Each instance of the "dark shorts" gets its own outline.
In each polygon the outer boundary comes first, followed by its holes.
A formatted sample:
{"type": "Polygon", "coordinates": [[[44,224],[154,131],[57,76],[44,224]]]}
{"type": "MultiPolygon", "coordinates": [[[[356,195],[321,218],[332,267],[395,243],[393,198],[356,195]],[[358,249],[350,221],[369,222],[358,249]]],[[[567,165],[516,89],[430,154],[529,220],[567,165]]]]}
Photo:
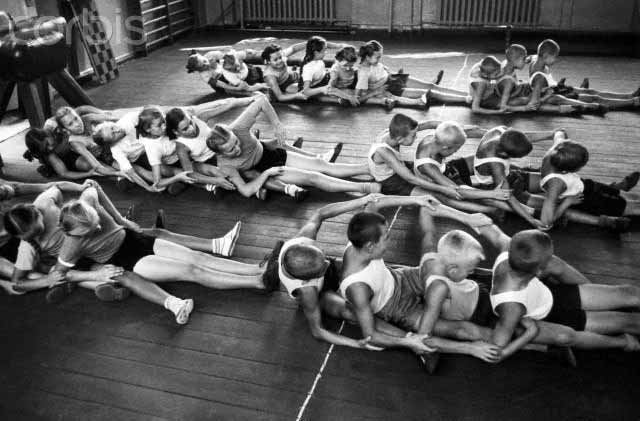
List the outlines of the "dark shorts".
{"type": "Polygon", "coordinates": [[[493,109],[499,109],[501,101],[501,97],[500,93],[496,90],[481,100],[480,105],[482,108],[493,109]]]}
{"type": "Polygon", "coordinates": [[[401,73],[396,74],[389,74],[385,83],[386,90],[393,95],[397,96],[401,96],[403,91],[406,87],[409,76],[409,74],[401,73]]]}
{"type": "MultiPolygon", "coordinates": [[[[311,86],[311,88],[316,88],[329,85],[328,84],[330,79],[330,73],[327,71],[322,79],[317,83],[311,86]]],[[[298,82],[299,84],[299,90],[302,90],[304,87],[304,82],[302,78],[300,77],[298,82]]]]}
{"type": "Polygon", "coordinates": [[[210,165],[217,166],[217,155],[214,155],[214,156],[201,163],[210,165]]]}
{"type": "Polygon", "coordinates": [[[156,238],[154,238],[125,229],[125,239],[118,250],[106,263],[121,267],[128,271],[132,271],[136,263],[141,259],[146,256],[154,254],[153,247],[156,238]]]}
{"type": "MultiPolygon", "coordinates": [[[[413,190],[416,186],[410,183],[398,175],[399,174],[395,174],[390,177],[380,182],[381,186],[381,193],[388,195],[398,195],[409,196],[413,190]]],[[[405,162],[405,166],[410,170],[413,171],[413,163],[409,163],[405,162]]]]}
{"type": "Polygon", "coordinates": [[[520,199],[520,195],[529,189],[530,181],[530,172],[524,170],[516,169],[512,167],[509,172],[507,176],[507,180],[511,189],[516,197],[520,199]]]}
{"type": "Polygon", "coordinates": [[[458,185],[465,185],[472,186],[471,173],[465,158],[459,158],[448,161],[446,164],[446,168],[444,174],[445,176],[453,181],[458,185]]]}
{"type": "Polygon", "coordinates": [[[248,73],[246,78],[245,81],[248,85],[253,85],[259,83],[264,83],[264,77],[263,73],[262,68],[257,66],[247,65],[248,69],[248,73]]]}
{"type": "Polygon", "coordinates": [[[340,281],[340,271],[337,266],[335,258],[327,258],[329,261],[329,265],[324,275],[324,279],[323,286],[320,292],[331,291],[338,292],[340,281]]]}
{"type": "Polygon", "coordinates": [[[299,83],[300,78],[300,74],[296,72],[290,72],[289,71],[287,79],[282,83],[278,85],[282,93],[286,93],[287,88],[291,85],[299,83]]]}
{"type": "Polygon", "coordinates": [[[480,326],[493,327],[498,319],[494,313],[491,305],[489,289],[479,283],[479,292],[478,301],[475,309],[469,321],[480,326]]]}
{"type": "Polygon", "coordinates": [[[577,331],[584,331],[586,324],[586,315],[585,311],[581,309],[581,300],[578,285],[566,285],[547,285],[553,296],[553,306],[550,312],[544,320],[544,321],[558,324],[570,327],[577,331]]]}
{"type": "Polygon", "coordinates": [[[5,243],[0,246],[0,256],[8,260],[12,263],[16,261],[20,239],[13,237],[9,237],[5,243]]]}
{"type": "Polygon", "coordinates": [[[142,153],[138,158],[138,159],[130,164],[135,165],[136,165],[141,167],[147,170],[151,171],[152,169],[147,157],[146,153],[142,153]]]}
{"type": "Polygon", "coordinates": [[[270,168],[280,166],[285,166],[287,159],[287,151],[283,149],[279,148],[271,149],[264,147],[262,156],[260,160],[252,169],[263,172],[270,168]]]}
{"type": "Polygon", "coordinates": [[[420,266],[395,269],[389,268],[394,278],[395,284],[394,292],[385,306],[375,315],[382,319],[407,331],[414,331],[420,315],[418,311],[423,309],[424,305],[424,296],[426,292],[425,285],[420,266]]]}
{"type": "Polygon", "coordinates": [[[626,200],[620,195],[620,190],[590,179],[582,179],[584,186],[583,196],[584,196],[582,203],[572,206],[571,208],[595,215],[620,216],[624,215],[627,204],[626,200]]]}

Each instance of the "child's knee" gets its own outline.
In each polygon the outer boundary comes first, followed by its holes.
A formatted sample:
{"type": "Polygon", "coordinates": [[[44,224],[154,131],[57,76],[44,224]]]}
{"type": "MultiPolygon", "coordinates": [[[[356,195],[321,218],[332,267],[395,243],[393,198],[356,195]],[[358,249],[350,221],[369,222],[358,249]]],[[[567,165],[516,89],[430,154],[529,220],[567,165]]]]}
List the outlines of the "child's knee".
{"type": "Polygon", "coordinates": [[[576,332],[572,329],[568,328],[556,333],[554,340],[555,344],[559,346],[571,346],[575,343],[576,337],[576,332]]]}

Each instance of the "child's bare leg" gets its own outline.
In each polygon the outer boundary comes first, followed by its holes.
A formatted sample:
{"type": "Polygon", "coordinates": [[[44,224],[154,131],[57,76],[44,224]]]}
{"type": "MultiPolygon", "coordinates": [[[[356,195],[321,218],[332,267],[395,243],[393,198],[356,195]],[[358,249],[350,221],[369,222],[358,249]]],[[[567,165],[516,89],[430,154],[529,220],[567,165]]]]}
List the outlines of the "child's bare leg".
{"type": "MultiPolygon", "coordinates": [[[[421,245],[420,252],[421,250],[421,256],[425,254],[436,250],[435,227],[434,218],[426,208],[420,207],[418,210],[419,213],[418,218],[418,226],[420,231],[421,245]]],[[[422,195],[426,192],[417,188],[412,190],[412,196],[422,195]]]]}
{"type": "Polygon", "coordinates": [[[482,213],[489,214],[495,212],[497,208],[493,206],[487,205],[472,201],[451,199],[440,195],[436,195],[441,202],[451,207],[462,211],[476,213],[482,213]]]}
{"type": "Polygon", "coordinates": [[[439,318],[434,327],[432,334],[435,336],[447,337],[463,341],[475,341],[480,340],[489,341],[492,334],[492,329],[480,326],[468,321],[450,321],[439,318]]]}
{"type": "Polygon", "coordinates": [[[13,263],[8,260],[8,259],[0,257],[0,278],[7,279],[11,279],[15,267],[13,263]]]}
{"type": "Polygon", "coordinates": [[[319,158],[310,158],[293,152],[287,154],[286,166],[294,168],[303,169],[309,171],[314,171],[334,177],[343,178],[361,175],[365,175],[369,174],[368,166],[366,163],[358,164],[341,164],[331,163],[319,158]]]}
{"type": "Polygon", "coordinates": [[[165,301],[172,296],[155,284],[143,278],[139,274],[127,271],[122,275],[113,279],[118,282],[130,290],[139,297],[156,304],[163,306],[165,301]]]}
{"type": "Polygon", "coordinates": [[[440,92],[449,94],[466,96],[468,94],[463,91],[451,88],[447,88],[436,84],[418,79],[417,78],[409,77],[407,83],[407,89],[416,88],[422,90],[427,90],[436,89],[440,92]]]}
{"type": "Polygon", "coordinates": [[[380,190],[380,185],[377,183],[371,183],[367,182],[361,183],[348,181],[333,177],[317,172],[302,170],[297,168],[285,167],[285,173],[275,179],[288,184],[294,184],[300,186],[311,186],[324,191],[331,192],[349,192],[372,193],[378,193],[380,190]]]}
{"type": "Polygon", "coordinates": [[[334,318],[346,320],[351,323],[357,323],[357,319],[353,313],[348,307],[348,305],[345,299],[333,291],[326,291],[320,295],[320,305],[323,312],[334,318]]]}
{"type": "Polygon", "coordinates": [[[207,267],[170,258],[155,255],[151,255],[143,258],[136,264],[134,270],[138,274],[156,282],[186,281],[191,282],[195,282],[206,287],[216,289],[263,289],[262,275],[239,275],[231,273],[214,270],[207,267]]]}
{"type": "Polygon", "coordinates": [[[624,93],[605,91],[601,91],[593,89],[585,88],[573,87],[574,91],[579,94],[594,95],[615,99],[630,99],[634,97],[634,93],[624,93]]]}
{"type": "Polygon", "coordinates": [[[430,99],[442,103],[446,104],[471,105],[471,97],[464,93],[455,94],[444,92],[438,89],[438,90],[432,89],[429,94],[430,99]]]}
{"type": "MultiPolygon", "coordinates": [[[[195,250],[211,253],[213,252],[213,244],[218,239],[210,239],[198,237],[175,233],[165,229],[157,228],[148,228],[143,230],[143,234],[156,239],[163,240],[195,250]]],[[[238,229],[235,226],[232,230],[238,229]]]]}
{"type": "Polygon", "coordinates": [[[192,264],[209,268],[218,272],[240,275],[257,275],[262,276],[265,269],[255,264],[244,263],[228,259],[222,258],[203,252],[194,250],[169,241],[158,239],[154,244],[154,254],[163,257],[170,258],[192,264]]]}
{"type": "Polygon", "coordinates": [[[626,206],[624,211],[624,215],[633,216],[640,215],[640,198],[637,194],[631,193],[621,190],[619,195],[626,200],[626,206]]]}
{"type": "Polygon", "coordinates": [[[632,285],[614,285],[592,284],[581,284],[579,288],[582,309],[586,311],[601,311],[628,308],[640,309],[640,287],[632,285]]]}
{"type": "Polygon", "coordinates": [[[587,311],[586,323],[585,330],[591,332],[607,335],[627,333],[635,335],[640,335],[640,313],[636,312],[597,311],[587,311]]]}
{"type": "Polygon", "coordinates": [[[619,99],[609,98],[604,98],[600,96],[596,95],[589,95],[581,94],[577,97],[580,101],[588,103],[597,103],[606,106],[611,109],[630,108],[636,107],[640,105],[640,98],[619,99]]]}
{"type": "Polygon", "coordinates": [[[315,101],[323,103],[339,104],[340,98],[337,97],[332,95],[318,95],[312,97],[315,101]]]}
{"type": "Polygon", "coordinates": [[[578,332],[569,327],[552,323],[542,321],[538,321],[539,332],[532,342],[560,346],[570,346],[582,349],[593,349],[616,348],[623,349],[628,346],[627,338],[623,335],[615,336],[609,336],[591,332],[578,332]]]}

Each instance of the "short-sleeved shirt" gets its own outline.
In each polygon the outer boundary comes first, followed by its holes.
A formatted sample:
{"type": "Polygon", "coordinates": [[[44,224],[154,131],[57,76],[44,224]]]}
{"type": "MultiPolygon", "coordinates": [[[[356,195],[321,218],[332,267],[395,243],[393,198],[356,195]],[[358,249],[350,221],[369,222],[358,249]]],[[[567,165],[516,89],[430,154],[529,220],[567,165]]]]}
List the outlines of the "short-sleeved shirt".
{"type": "Polygon", "coordinates": [[[385,84],[388,77],[388,73],[384,66],[380,63],[372,66],[361,65],[358,69],[358,80],[356,86],[356,90],[380,90],[385,84]]]}
{"type": "Polygon", "coordinates": [[[136,111],[125,114],[116,124],[122,128],[125,132],[125,137],[115,144],[111,146],[111,150],[113,158],[119,164],[121,171],[127,171],[132,168],[131,163],[136,161],[145,151],[144,143],[136,137],[136,124],[137,126],[139,112],[136,111]]]}
{"type": "Polygon", "coordinates": [[[153,166],[157,165],[166,164],[170,165],[176,163],[179,159],[176,150],[176,143],[165,136],[158,138],[141,138],[142,143],[143,143],[149,164],[153,166]]]}
{"type": "Polygon", "coordinates": [[[196,117],[192,117],[192,120],[198,128],[198,132],[197,136],[192,138],[184,137],[179,137],[175,140],[186,146],[189,151],[192,160],[198,162],[205,162],[215,156],[215,152],[208,148],[206,141],[211,131],[208,125],[200,119],[196,117]]]}
{"type": "Polygon", "coordinates": [[[58,262],[67,267],[73,267],[82,258],[87,258],[99,263],[105,263],[116,253],[124,241],[126,233],[123,227],[117,224],[113,218],[105,211],[103,206],[96,206],[100,220],[100,230],[87,236],[71,236],[65,235],[63,244],[58,257],[58,262]]]}
{"type": "Polygon", "coordinates": [[[335,87],[339,89],[346,89],[352,86],[356,76],[356,72],[355,68],[350,69],[352,70],[347,70],[341,66],[338,62],[335,62],[329,70],[332,75],[335,74],[335,87]]]}
{"type": "Polygon", "coordinates": [[[36,241],[38,250],[31,242],[21,241],[19,246],[15,265],[17,269],[29,271],[35,268],[38,261],[44,258],[55,258],[59,253],[62,247],[64,239],[64,233],[58,226],[60,214],[61,194],[58,188],[52,187],[39,195],[32,204],[42,213],[45,230],[43,234],[36,241]]]}
{"type": "Polygon", "coordinates": [[[287,65],[287,57],[293,53],[292,49],[290,47],[280,50],[281,54],[282,60],[285,64],[282,69],[276,69],[269,65],[265,65],[263,73],[265,80],[268,76],[275,77],[277,84],[281,85],[288,81],[287,80],[292,72],[290,68],[287,65]]]}
{"type": "Polygon", "coordinates": [[[249,116],[245,116],[243,112],[230,126],[231,130],[238,138],[240,143],[241,153],[239,156],[227,156],[223,154],[217,154],[218,167],[229,167],[234,168],[240,171],[244,171],[252,169],[261,159],[263,154],[263,144],[250,132],[254,122],[253,118],[249,116]]]}
{"type": "Polygon", "coordinates": [[[323,60],[314,60],[305,64],[302,69],[302,78],[303,82],[311,81],[310,86],[312,87],[320,83],[324,78],[326,74],[326,68],[323,60]]]}

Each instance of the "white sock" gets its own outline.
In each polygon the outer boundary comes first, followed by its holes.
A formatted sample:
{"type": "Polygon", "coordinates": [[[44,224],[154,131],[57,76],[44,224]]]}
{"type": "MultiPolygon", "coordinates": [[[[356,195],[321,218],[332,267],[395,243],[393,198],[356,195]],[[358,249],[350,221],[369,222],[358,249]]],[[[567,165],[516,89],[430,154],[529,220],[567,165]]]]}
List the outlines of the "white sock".
{"type": "Polygon", "coordinates": [[[226,234],[220,238],[216,238],[212,239],[212,253],[217,254],[224,256],[231,256],[237,240],[241,227],[241,223],[242,222],[238,221],[233,228],[226,234]]]}
{"type": "Polygon", "coordinates": [[[170,295],[165,300],[164,304],[164,308],[167,309],[173,313],[176,314],[180,309],[183,304],[183,300],[177,297],[170,295]]]}
{"type": "Polygon", "coordinates": [[[284,191],[288,196],[295,197],[295,194],[297,191],[304,190],[298,186],[294,184],[285,184],[285,188],[284,191]]]}

